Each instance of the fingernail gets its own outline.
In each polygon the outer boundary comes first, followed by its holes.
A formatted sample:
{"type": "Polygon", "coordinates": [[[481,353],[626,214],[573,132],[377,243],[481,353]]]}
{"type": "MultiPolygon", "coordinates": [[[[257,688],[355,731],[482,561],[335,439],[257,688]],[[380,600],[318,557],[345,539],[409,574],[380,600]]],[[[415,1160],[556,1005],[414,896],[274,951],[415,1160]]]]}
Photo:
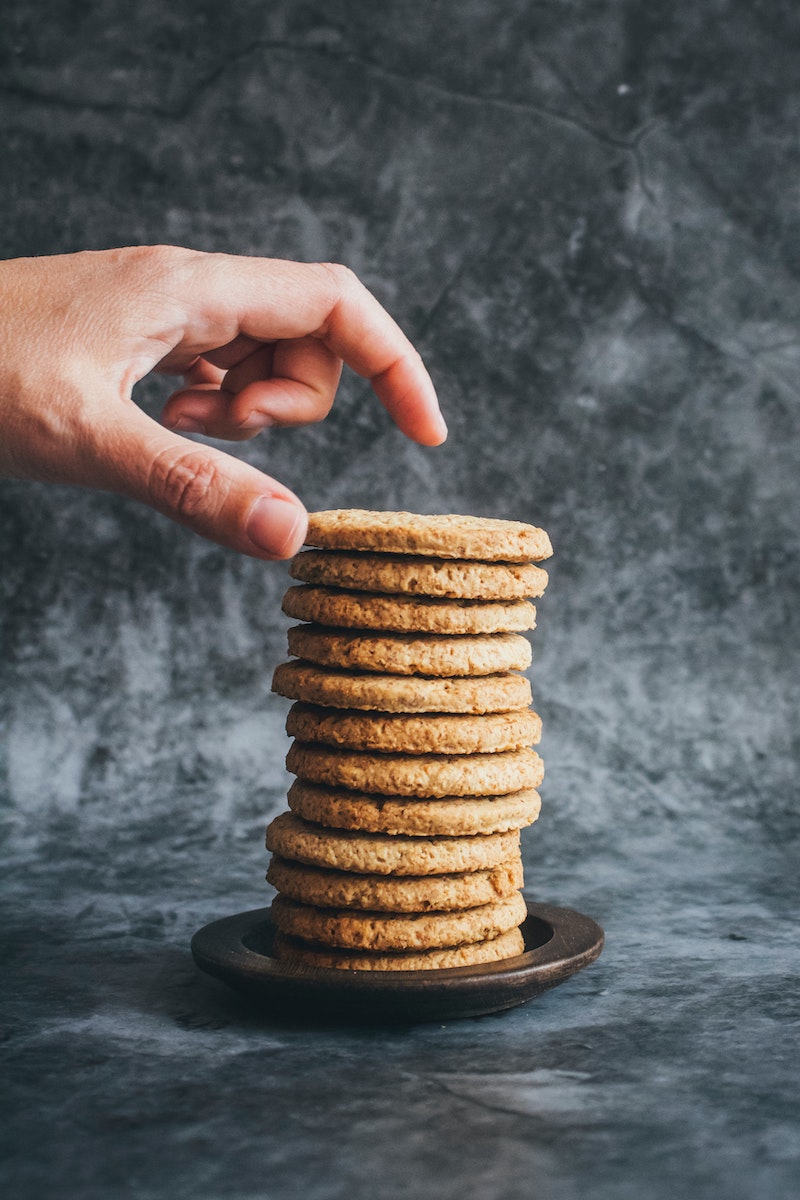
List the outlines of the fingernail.
{"type": "Polygon", "coordinates": [[[443,416],[440,411],[438,414],[438,428],[443,442],[447,438],[448,432],[448,428],[443,416]]]}
{"type": "Polygon", "coordinates": [[[300,549],[307,529],[307,514],[299,505],[278,497],[262,497],[255,504],[250,513],[246,528],[247,535],[255,545],[275,558],[287,558],[300,549]]]}
{"type": "Polygon", "coordinates": [[[187,416],[181,416],[172,424],[172,428],[177,431],[191,433],[204,433],[204,427],[199,421],[187,416]]]}
{"type": "Polygon", "coordinates": [[[267,414],[257,411],[253,411],[242,423],[240,427],[243,429],[254,429],[270,427],[275,425],[275,420],[267,414]]]}

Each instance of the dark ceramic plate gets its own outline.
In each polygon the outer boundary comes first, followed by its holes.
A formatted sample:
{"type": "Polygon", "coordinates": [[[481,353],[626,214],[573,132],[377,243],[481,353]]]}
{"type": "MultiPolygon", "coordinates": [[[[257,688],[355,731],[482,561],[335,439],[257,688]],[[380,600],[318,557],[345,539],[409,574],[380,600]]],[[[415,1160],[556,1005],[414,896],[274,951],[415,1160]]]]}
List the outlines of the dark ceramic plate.
{"type": "Polygon", "coordinates": [[[528,903],[528,916],[522,926],[526,951],[515,958],[469,967],[415,971],[373,972],[318,968],[284,963],[270,956],[274,931],[268,907],[216,920],[195,933],[191,945],[193,957],[202,970],[221,979],[265,1008],[320,1018],[365,1021],[424,1021],[483,1015],[520,1005],[558,984],[596,959],[602,951],[604,932],[593,920],[571,909],[528,903]]]}

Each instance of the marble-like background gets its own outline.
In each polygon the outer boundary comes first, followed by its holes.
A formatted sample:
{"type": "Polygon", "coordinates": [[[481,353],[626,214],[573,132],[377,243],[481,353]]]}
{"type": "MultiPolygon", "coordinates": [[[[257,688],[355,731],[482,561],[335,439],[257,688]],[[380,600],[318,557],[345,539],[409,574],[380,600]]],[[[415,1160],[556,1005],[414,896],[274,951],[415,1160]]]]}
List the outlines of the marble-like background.
{"type": "MultiPolygon", "coordinates": [[[[239,558],[118,497],[18,483],[0,484],[0,782],[3,794],[4,1176],[15,1198],[396,1198],[785,1200],[800,1195],[797,967],[800,448],[800,13],[791,1],[494,0],[387,3],[5,0],[0,17],[0,253],[3,257],[165,241],[220,251],[348,262],[391,310],[422,351],[440,390],[451,439],[435,451],[405,442],[359,379],[345,378],[335,412],[321,427],[277,432],[235,450],[294,488],[311,508],[349,505],[483,513],[533,521],[549,529],[557,552],[534,640],[533,692],[545,721],[543,818],[524,838],[528,894],[589,912],[607,928],[607,951],[593,968],[531,1005],[496,1018],[388,1030],[307,1027],[255,1016],[192,966],[187,942],[205,921],[265,902],[263,825],[284,803],[285,703],[269,695],[271,668],[285,656],[284,567],[239,558]]],[[[139,400],[154,413],[165,396],[161,382],[144,382],[139,400]]]]}

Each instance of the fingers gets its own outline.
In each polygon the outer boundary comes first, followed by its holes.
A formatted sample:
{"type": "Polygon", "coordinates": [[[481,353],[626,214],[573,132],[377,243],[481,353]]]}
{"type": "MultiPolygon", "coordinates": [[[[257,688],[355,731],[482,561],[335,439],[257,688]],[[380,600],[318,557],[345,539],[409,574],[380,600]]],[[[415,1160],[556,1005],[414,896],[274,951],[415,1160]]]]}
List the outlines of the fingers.
{"type": "Polygon", "coordinates": [[[260,347],[234,366],[218,381],[218,385],[198,383],[174,393],[167,402],[161,417],[163,425],[181,431],[193,431],[228,440],[246,440],[267,426],[304,424],[322,420],[330,410],[341,375],[342,361],[317,339],[306,338],[260,347]]]}
{"type": "Polygon", "coordinates": [[[103,479],[92,482],[140,500],[204,537],[247,555],[270,560],[289,558],[302,546],[307,526],[307,513],[298,498],[284,485],[246,464],[213,448],[198,445],[165,430],[132,405],[113,428],[112,435],[103,450],[103,479]]]}
{"type": "Polygon", "coordinates": [[[191,386],[220,385],[225,375],[225,371],[213,365],[207,359],[199,358],[183,373],[186,384],[191,386]]]}
{"type": "Polygon", "coordinates": [[[336,266],[327,266],[326,270],[332,270],[340,288],[340,293],[318,333],[357,373],[369,379],[378,397],[403,433],[424,445],[440,445],[447,437],[447,428],[441,413],[433,384],[418,352],[374,297],[348,269],[336,266]]]}
{"type": "MultiPolygon", "coordinates": [[[[311,337],[358,373],[371,380],[379,398],[403,432],[421,444],[439,445],[447,436],[433,384],[416,350],[378,301],[348,269],[334,264],[307,264],[255,258],[198,254],[191,259],[191,267],[178,275],[187,316],[182,341],[160,365],[163,370],[201,354],[218,365],[230,365],[212,353],[223,347],[234,357],[251,343],[296,342],[311,337]]],[[[277,386],[247,395],[251,414],[256,411],[285,423],[289,415],[288,398],[308,397],[308,387],[318,388],[308,377],[297,379],[287,373],[298,365],[291,356],[282,377],[306,384],[305,390],[277,386]],[[274,399],[277,411],[270,411],[274,399]]]]}
{"type": "Polygon", "coordinates": [[[180,433],[198,433],[229,441],[246,441],[256,436],[264,426],[245,428],[233,424],[230,418],[230,406],[234,396],[214,385],[199,385],[182,389],[172,395],[162,413],[161,420],[166,427],[180,433]]]}

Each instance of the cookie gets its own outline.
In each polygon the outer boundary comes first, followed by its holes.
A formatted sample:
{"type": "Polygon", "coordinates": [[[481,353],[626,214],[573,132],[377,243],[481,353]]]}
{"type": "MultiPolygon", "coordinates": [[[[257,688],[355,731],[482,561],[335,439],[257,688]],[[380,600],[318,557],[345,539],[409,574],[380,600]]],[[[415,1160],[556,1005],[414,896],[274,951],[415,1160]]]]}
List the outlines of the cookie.
{"type": "Polygon", "coordinates": [[[288,632],[288,652],[310,662],[339,669],[367,671],[381,673],[443,677],[487,675],[512,670],[524,670],[531,664],[531,648],[528,640],[519,634],[465,635],[456,636],[408,633],[369,633],[334,630],[313,624],[293,626],[288,632]]]}
{"type": "Polygon", "coordinates": [[[274,673],[271,690],[287,698],[338,708],[413,713],[478,713],[515,711],[531,704],[530,684],[525,676],[511,672],[474,678],[463,677],[428,678],[346,672],[297,661],[278,665],[274,673]]]}
{"type": "Polygon", "coordinates": [[[542,760],[533,748],[489,754],[455,755],[413,755],[369,753],[299,742],[293,742],[286,757],[286,769],[303,780],[339,788],[356,789],[385,796],[421,797],[484,796],[509,794],[524,788],[536,788],[545,776],[542,760]]]}
{"type": "Polygon", "coordinates": [[[541,806],[539,794],[530,787],[506,795],[483,797],[448,796],[432,800],[390,796],[378,796],[351,790],[328,788],[298,780],[289,788],[288,799],[291,810],[300,818],[328,828],[420,837],[433,836],[459,837],[501,833],[531,825],[538,817],[541,806]]]}
{"type": "Polygon", "coordinates": [[[542,724],[540,717],[529,708],[506,713],[426,715],[367,713],[351,710],[334,710],[298,702],[290,709],[286,723],[287,734],[303,742],[313,742],[348,748],[388,752],[458,754],[487,753],[521,749],[540,742],[542,724]]]}
{"type": "Polygon", "coordinates": [[[273,947],[273,955],[281,960],[318,968],[373,971],[407,971],[464,967],[513,958],[525,951],[524,939],[520,930],[516,928],[489,940],[450,948],[423,951],[389,952],[364,951],[360,952],[318,946],[281,934],[276,935],[273,947]]]}
{"type": "Polygon", "coordinates": [[[515,892],[512,896],[472,908],[455,912],[406,914],[364,912],[359,914],[347,909],[317,908],[278,895],[272,903],[271,915],[274,925],[281,933],[330,946],[354,949],[387,950],[424,950],[486,941],[519,926],[527,915],[527,906],[520,892],[515,892]]]}
{"type": "Polygon", "coordinates": [[[511,564],[462,560],[429,559],[399,555],[359,553],[346,551],[306,550],[296,555],[290,563],[289,572],[292,577],[306,583],[371,592],[485,600],[508,600],[542,596],[548,581],[547,572],[531,563],[511,564]]]}
{"type": "Polygon", "coordinates": [[[547,533],[535,526],[515,521],[452,514],[424,515],[405,512],[374,511],[351,509],[310,513],[306,544],[327,549],[390,552],[449,558],[474,559],[489,561],[526,562],[548,558],[553,552],[547,533]]]}
{"type": "Polygon", "coordinates": [[[513,859],[487,870],[417,877],[407,876],[400,878],[360,874],[309,866],[273,856],[268,868],[266,878],[281,894],[298,901],[316,906],[402,912],[444,911],[473,907],[510,895],[523,886],[523,867],[518,853],[513,859]]]}
{"type": "Polygon", "coordinates": [[[502,601],[451,600],[407,595],[375,594],[310,585],[297,585],[288,588],[281,607],[285,614],[296,619],[339,628],[353,628],[405,632],[423,632],[453,634],[487,634],[531,631],[536,627],[536,608],[528,600],[502,601]]]}
{"type": "Polygon", "coordinates": [[[333,831],[305,821],[290,812],[283,812],[272,821],[266,831],[266,848],[287,859],[317,866],[364,874],[411,876],[433,875],[491,869],[508,860],[519,852],[520,837],[518,828],[501,834],[454,837],[413,837],[372,834],[348,830],[333,831]]]}

